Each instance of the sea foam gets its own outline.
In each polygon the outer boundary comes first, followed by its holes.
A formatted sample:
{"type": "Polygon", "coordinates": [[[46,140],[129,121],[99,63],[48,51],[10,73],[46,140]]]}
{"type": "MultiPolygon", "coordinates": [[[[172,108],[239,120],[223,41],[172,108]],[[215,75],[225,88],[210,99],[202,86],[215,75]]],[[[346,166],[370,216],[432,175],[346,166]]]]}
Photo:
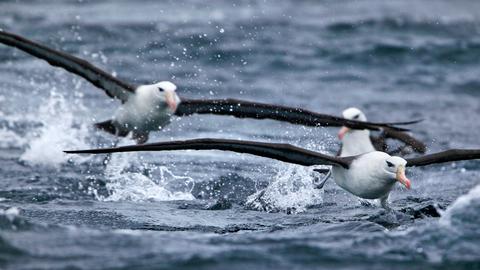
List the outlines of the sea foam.
{"type": "Polygon", "coordinates": [[[257,192],[247,198],[246,205],[250,208],[258,210],[262,210],[270,212],[285,211],[292,213],[297,213],[305,211],[309,205],[321,204],[323,201],[323,189],[316,189],[314,182],[314,173],[311,168],[288,164],[279,168],[278,172],[274,177],[273,181],[264,189],[257,192]]]}
{"type": "Polygon", "coordinates": [[[192,193],[194,185],[194,180],[189,177],[175,176],[166,166],[154,166],[146,167],[143,165],[136,164],[139,159],[137,153],[126,153],[112,155],[109,160],[105,170],[105,174],[108,180],[106,186],[109,196],[97,196],[98,199],[104,201],[160,201],[183,200],[194,200],[192,193]],[[148,174],[128,171],[132,164],[136,167],[140,166],[144,171],[148,171],[148,174]]]}
{"type": "MultiPolygon", "coordinates": [[[[62,151],[66,149],[88,148],[87,140],[88,136],[88,127],[87,123],[77,122],[75,114],[71,109],[71,104],[61,95],[53,91],[48,99],[40,105],[35,119],[40,122],[40,126],[29,133],[29,142],[26,150],[19,159],[30,164],[54,167],[58,167],[69,160],[83,162],[90,158],[77,155],[68,156],[62,151]]],[[[78,103],[74,107],[79,108],[78,103]]]]}

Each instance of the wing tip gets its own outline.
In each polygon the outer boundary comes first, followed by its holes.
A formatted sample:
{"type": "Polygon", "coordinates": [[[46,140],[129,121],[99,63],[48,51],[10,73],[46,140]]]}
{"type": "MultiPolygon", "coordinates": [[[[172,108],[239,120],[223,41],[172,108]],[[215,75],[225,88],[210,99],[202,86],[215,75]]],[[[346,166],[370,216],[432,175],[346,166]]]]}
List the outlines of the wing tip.
{"type": "Polygon", "coordinates": [[[91,154],[96,153],[92,150],[64,150],[63,152],[66,154],[91,154]]]}
{"type": "Polygon", "coordinates": [[[390,128],[397,131],[402,132],[406,132],[411,131],[411,130],[407,128],[399,127],[392,125],[388,124],[390,125],[386,125],[385,127],[390,128]]]}

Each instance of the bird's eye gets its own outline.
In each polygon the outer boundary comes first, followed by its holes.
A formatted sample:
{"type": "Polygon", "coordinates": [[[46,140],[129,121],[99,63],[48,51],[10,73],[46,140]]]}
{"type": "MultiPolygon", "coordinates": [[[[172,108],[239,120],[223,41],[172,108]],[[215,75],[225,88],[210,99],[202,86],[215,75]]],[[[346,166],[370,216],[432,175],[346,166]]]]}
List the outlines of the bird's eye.
{"type": "Polygon", "coordinates": [[[158,86],[158,90],[161,92],[165,91],[164,90],[163,88],[159,87],[158,86]]]}
{"type": "Polygon", "coordinates": [[[394,167],[394,164],[388,161],[386,161],[388,167],[394,167]]]}
{"type": "Polygon", "coordinates": [[[358,119],[360,116],[360,114],[358,114],[354,116],[353,119],[358,119]]]}

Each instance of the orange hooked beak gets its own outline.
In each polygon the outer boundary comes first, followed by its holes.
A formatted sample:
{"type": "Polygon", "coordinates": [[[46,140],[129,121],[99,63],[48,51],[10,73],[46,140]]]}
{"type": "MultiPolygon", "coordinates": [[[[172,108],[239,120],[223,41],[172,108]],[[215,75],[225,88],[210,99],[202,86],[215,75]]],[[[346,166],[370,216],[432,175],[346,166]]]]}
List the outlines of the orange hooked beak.
{"type": "Polygon", "coordinates": [[[177,107],[177,104],[174,92],[165,92],[165,96],[166,102],[168,106],[172,111],[173,112],[175,112],[177,107]]]}
{"type": "Polygon", "coordinates": [[[350,128],[343,126],[338,133],[338,138],[341,140],[343,140],[344,137],[347,132],[349,132],[350,128]]]}
{"type": "Polygon", "coordinates": [[[410,189],[411,187],[411,181],[406,177],[405,172],[405,167],[403,166],[399,166],[397,170],[396,177],[397,181],[404,185],[407,189],[410,189]]]}

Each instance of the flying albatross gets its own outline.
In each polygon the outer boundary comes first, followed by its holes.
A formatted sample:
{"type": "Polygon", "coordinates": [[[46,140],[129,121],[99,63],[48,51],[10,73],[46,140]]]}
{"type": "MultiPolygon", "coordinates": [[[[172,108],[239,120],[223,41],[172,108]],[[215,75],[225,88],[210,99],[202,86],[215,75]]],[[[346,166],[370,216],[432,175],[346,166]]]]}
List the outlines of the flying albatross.
{"type": "Polygon", "coordinates": [[[271,119],[309,126],[322,126],[339,127],[344,126],[354,129],[382,130],[386,129],[398,131],[406,131],[407,129],[393,126],[417,123],[418,121],[387,123],[376,123],[345,119],[340,117],[317,113],[303,109],[252,102],[233,99],[199,100],[181,98],[176,93],[176,85],[168,81],[145,85],[135,86],[117,78],[84,60],[61,51],[55,50],[15,34],[0,30],[0,43],[14,47],[43,60],[54,66],[62,68],[70,72],[82,77],[106,93],[111,98],[119,99],[122,103],[111,120],[94,124],[97,128],[117,136],[126,137],[130,132],[138,144],[145,143],[148,139],[149,132],[159,130],[170,122],[172,115],[181,116],[186,116],[194,114],[205,114],[228,115],[240,118],[271,119]]]}
{"type": "Polygon", "coordinates": [[[218,150],[249,154],[274,159],[281,161],[305,166],[322,165],[331,165],[334,179],[339,186],[349,192],[363,199],[380,199],[382,207],[388,209],[388,195],[397,181],[409,190],[412,182],[405,176],[405,167],[424,166],[432,164],[463,160],[480,159],[480,149],[472,150],[465,150],[455,149],[413,158],[404,159],[396,156],[391,156],[385,152],[375,151],[355,156],[343,157],[335,157],[286,144],[271,143],[237,140],[204,138],[189,140],[153,143],[141,145],[135,145],[111,148],[65,151],[70,154],[80,154],[84,153],[93,154],[113,153],[118,152],[149,151],[196,150],[218,150]]]}

